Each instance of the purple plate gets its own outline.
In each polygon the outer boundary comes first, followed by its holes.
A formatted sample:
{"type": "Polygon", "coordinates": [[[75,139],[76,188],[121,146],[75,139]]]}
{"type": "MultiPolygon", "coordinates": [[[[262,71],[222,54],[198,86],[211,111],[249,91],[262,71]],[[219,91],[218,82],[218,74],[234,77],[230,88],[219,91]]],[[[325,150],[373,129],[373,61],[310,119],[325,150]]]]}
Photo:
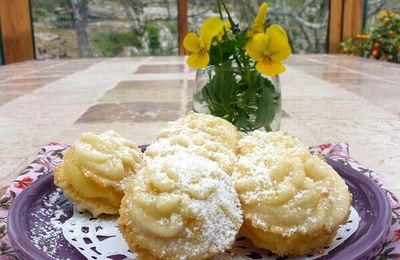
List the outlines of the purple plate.
{"type": "MultiPolygon", "coordinates": [[[[346,182],[353,197],[353,206],[357,211],[362,219],[356,232],[342,244],[320,259],[367,259],[376,255],[380,249],[386,238],[390,226],[391,218],[391,210],[390,205],[383,191],[367,177],[348,166],[338,162],[328,160],[327,162],[339,173],[346,182]]],[[[55,191],[56,187],[53,183],[53,175],[49,174],[40,178],[22,192],[15,200],[8,214],[8,233],[12,245],[22,259],[37,260],[37,259],[46,260],[54,259],[48,254],[34,245],[36,235],[34,231],[38,228],[44,228],[48,227],[52,216],[38,214],[45,206],[44,198],[55,191]]],[[[82,254],[65,240],[61,232],[50,241],[57,241],[56,251],[52,253],[53,257],[64,259],[85,259],[82,254]]],[[[61,195],[55,203],[60,206],[66,215],[64,221],[72,215],[72,205],[61,195]]]]}

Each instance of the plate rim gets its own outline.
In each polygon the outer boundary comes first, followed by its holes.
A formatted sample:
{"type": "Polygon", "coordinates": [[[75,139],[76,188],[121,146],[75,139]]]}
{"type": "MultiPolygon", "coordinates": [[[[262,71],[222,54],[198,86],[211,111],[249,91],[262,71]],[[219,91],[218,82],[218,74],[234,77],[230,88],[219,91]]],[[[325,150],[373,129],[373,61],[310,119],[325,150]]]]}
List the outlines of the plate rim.
{"type": "Polygon", "coordinates": [[[360,239],[349,248],[344,249],[343,251],[338,251],[342,254],[333,256],[332,259],[336,259],[336,257],[343,259],[349,259],[350,255],[354,259],[364,259],[371,253],[371,249],[375,249],[379,245],[384,237],[386,237],[389,230],[391,226],[392,215],[392,211],[390,203],[385,193],[380,186],[367,176],[359,172],[350,166],[334,160],[326,158],[326,162],[343,178],[343,177],[339,172],[352,178],[360,180],[364,182],[363,185],[369,186],[367,187],[371,190],[380,194],[379,198],[382,203],[376,205],[379,209],[378,211],[379,215],[384,221],[380,221],[375,224],[374,229],[368,232],[376,232],[380,235],[375,236],[372,241],[368,239],[368,244],[365,244],[362,248],[362,250],[358,251],[356,255],[350,250],[357,246],[361,246],[362,242],[366,242],[367,237],[365,236],[360,239]]]}
{"type": "Polygon", "coordinates": [[[29,239],[28,231],[25,225],[23,225],[25,228],[18,224],[19,220],[18,216],[27,203],[31,201],[35,197],[34,194],[41,194],[35,190],[37,186],[52,184],[54,175],[53,175],[52,171],[44,175],[38,176],[37,180],[23,190],[15,199],[9,210],[7,217],[7,233],[9,237],[10,242],[12,246],[19,256],[23,253],[22,257],[34,257],[30,259],[44,259],[42,260],[53,259],[49,255],[35,246],[30,238],[29,239]],[[24,234],[24,239],[17,239],[18,234],[24,234]],[[27,196],[27,200],[23,199],[27,196]]]}
{"type": "MultiPolygon", "coordinates": [[[[29,237],[26,225],[20,225],[19,218],[21,210],[26,204],[34,199],[36,194],[40,194],[41,189],[36,188],[45,185],[49,185],[53,183],[54,176],[52,172],[38,177],[38,179],[21,192],[15,199],[9,210],[7,217],[7,230],[10,242],[19,256],[22,252],[22,257],[34,257],[32,259],[54,259],[47,254],[36,247],[29,237]],[[16,237],[22,235],[24,239],[18,238],[16,237]]],[[[357,243],[353,243],[351,247],[337,252],[342,254],[329,257],[329,255],[322,256],[322,258],[337,259],[350,259],[347,257],[351,257],[357,259],[367,256],[371,249],[377,247],[381,242],[383,236],[386,236],[390,228],[392,214],[390,204],[388,199],[381,187],[368,177],[349,166],[337,161],[330,159],[326,159],[327,163],[338,172],[341,177],[345,180],[347,179],[341,175],[343,174],[351,179],[355,182],[358,179],[362,181],[364,186],[366,185],[371,190],[380,194],[380,198],[383,203],[376,205],[379,209],[379,214],[385,221],[377,222],[374,227],[374,230],[378,229],[376,232],[380,235],[375,236],[373,241],[369,240],[368,246],[363,247],[355,256],[351,249],[358,245],[366,239],[357,240],[357,243]]]]}

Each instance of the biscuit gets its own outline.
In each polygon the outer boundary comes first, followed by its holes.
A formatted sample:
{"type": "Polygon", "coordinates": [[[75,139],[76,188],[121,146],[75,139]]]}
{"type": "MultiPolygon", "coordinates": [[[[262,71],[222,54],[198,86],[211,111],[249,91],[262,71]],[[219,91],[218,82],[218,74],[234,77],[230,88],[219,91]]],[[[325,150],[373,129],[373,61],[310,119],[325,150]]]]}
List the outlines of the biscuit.
{"type": "Polygon", "coordinates": [[[78,209],[90,211],[94,216],[104,213],[107,214],[118,214],[119,205],[124,193],[124,181],[129,177],[135,174],[144,164],[143,155],[135,143],[123,138],[113,131],[108,131],[98,135],[85,132],[80,137],[73,148],[66,152],[63,162],[55,169],[54,173],[55,177],[54,181],[56,185],[63,189],[65,196],[76,203],[78,209]]]}
{"type": "Polygon", "coordinates": [[[242,223],[242,213],[237,195],[231,178],[219,168],[216,163],[199,156],[183,152],[149,161],[145,167],[129,182],[127,190],[121,204],[119,223],[120,229],[131,250],[139,253],[143,259],[205,259],[230,248],[242,223]]]}
{"type": "Polygon", "coordinates": [[[245,236],[251,239],[255,246],[269,250],[279,255],[303,255],[321,250],[325,246],[330,243],[340,225],[346,223],[350,212],[351,196],[343,179],[325,162],[317,156],[313,156],[307,151],[307,147],[297,139],[282,133],[268,133],[256,131],[252,135],[244,137],[239,143],[238,151],[240,153],[237,166],[232,176],[241,202],[244,215],[244,223],[240,232],[245,236]]]}

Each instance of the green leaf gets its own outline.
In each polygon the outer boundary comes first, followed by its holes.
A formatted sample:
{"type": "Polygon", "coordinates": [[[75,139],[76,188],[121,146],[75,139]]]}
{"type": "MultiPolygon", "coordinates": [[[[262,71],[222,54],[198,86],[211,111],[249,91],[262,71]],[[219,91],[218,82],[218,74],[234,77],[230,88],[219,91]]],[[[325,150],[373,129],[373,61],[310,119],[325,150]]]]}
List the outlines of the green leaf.
{"type": "Polygon", "coordinates": [[[268,86],[266,81],[262,79],[258,81],[259,87],[261,87],[261,91],[260,96],[257,103],[258,107],[257,114],[256,112],[255,128],[259,128],[271,123],[274,118],[275,114],[275,111],[273,103],[273,92],[269,86],[268,86]]]}
{"type": "Polygon", "coordinates": [[[236,127],[240,129],[245,127],[249,124],[248,119],[248,118],[247,114],[243,111],[241,112],[240,112],[238,116],[236,118],[234,122],[233,122],[236,127]]]}
{"type": "Polygon", "coordinates": [[[232,98],[236,84],[236,80],[234,74],[233,76],[233,71],[229,70],[230,71],[225,71],[220,80],[218,83],[220,85],[214,87],[218,88],[218,91],[219,97],[224,105],[224,106],[228,107],[230,102],[232,98]]]}
{"type": "Polygon", "coordinates": [[[220,61],[220,56],[218,48],[218,46],[216,46],[212,45],[209,52],[210,60],[209,65],[217,65],[220,61]]]}
{"type": "Polygon", "coordinates": [[[209,105],[210,105],[210,98],[208,92],[208,88],[207,84],[208,85],[211,83],[207,83],[202,89],[201,91],[203,100],[209,105]]]}
{"type": "Polygon", "coordinates": [[[215,75],[211,79],[204,87],[202,91],[206,101],[209,105],[210,110],[213,115],[228,117],[229,118],[232,113],[230,110],[230,105],[232,102],[234,91],[236,87],[236,82],[233,70],[230,69],[230,66],[226,67],[224,66],[222,67],[220,66],[215,68],[215,75]]]}

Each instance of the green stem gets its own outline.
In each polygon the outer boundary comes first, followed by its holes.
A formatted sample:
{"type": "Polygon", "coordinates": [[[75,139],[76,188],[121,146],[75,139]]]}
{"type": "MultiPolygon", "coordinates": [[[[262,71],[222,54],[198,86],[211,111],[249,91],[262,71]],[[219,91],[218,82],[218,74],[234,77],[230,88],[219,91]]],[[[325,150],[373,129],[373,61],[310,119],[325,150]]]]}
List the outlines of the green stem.
{"type": "Polygon", "coordinates": [[[240,70],[242,69],[242,66],[238,58],[236,52],[234,55],[234,58],[240,70]]]}
{"type": "MultiPolygon", "coordinates": [[[[230,23],[232,28],[233,28],[234,24],[235,25],[233,20],[223,0],[220,0],[220,1],[222,4],[227,14],[229,23],[230,23]]],[[[219,1],[218,2],[219,4],[219,1]]]]}
{"type": "Polygon", "coordinates": [[[265,124],[264,128],[267,132],[271,132],[272,130],[271,126],[270,125],[270,124],[266,125],[265,124]]]}
{"type": "Polygon", "coordinates": [[[249,68],[246,66],[245,69],[245,78],[247,83],[248,83],[250,89],[252,85],[252,82],[249,68]]]}
{"type": "MultiPolygon", "coordinates": [[[[244,51],[240,48],[236,48],[237,52],[235,52],[234,57],[235,60],[238,64],[239,68],[247,68],[248,70],[249,66],[248,59],[247,59],[244,51]],[[243,65],[240,64],[240,59],[241,61],[241,62],[243,65]]],[[[243,69],[243,74],[245,74],[245,72],[243,69]]]]}
{"type": "Polygon", "coordinates": [[[223,20],[222,12],[221,9],[221,5],[220,0],[217,1],[218,5],[218,8],[221,21],[222,20],[223,20]]]}
{"type": "Polygon", "coordinates": [[[255,85],[254,81],[254,77],[251,76],[251,73],[249,67],[245,65],[244,68],[244,78],[246,82],[248,87],[247,88],[244,92],[243,96],[243,100],[247,100],[249,103],[252,97],[256,92],[257,87],[255,85]]]}
{"type": "Polygon", "coordinates": [[[218,44],[219,55],[220,57],[221,65],[223,62],[223,54],[222,49],[220,44],[218,44]]]}

